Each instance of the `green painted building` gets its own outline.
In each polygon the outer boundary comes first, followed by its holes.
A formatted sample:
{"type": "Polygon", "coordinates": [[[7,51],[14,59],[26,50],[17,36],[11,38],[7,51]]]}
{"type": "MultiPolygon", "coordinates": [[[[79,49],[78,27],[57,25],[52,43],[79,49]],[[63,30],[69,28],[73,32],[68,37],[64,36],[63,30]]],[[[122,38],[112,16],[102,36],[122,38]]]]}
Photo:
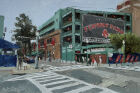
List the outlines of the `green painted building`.
{"type": "Polygon", "coordinates": [[[75,59],[75,55],[79,55],[81,56],[88,57],[89,54],[104,54],[108,56],[108,52],[110,51],[111,53],[112,51],[111,45],[107,44],[88,43],[83,43],[82,40],[82,15],[84,14],[88,14],[93,15],[106,17],[108,18],[121,19],[125,21],[125,32],[132,32],[132,19],[131,14],[125,13],[114,12],[98,11],[89,11],[77,9],[71,8],[70,7],[63,9],[59,9],[59,10],[55,12],[54,16],[52,17],[42,25],[39,27],[40,37],[44,37],[48,34],[58,30],[61,30],[61,36],[60,34],[61,43],[60,41],[61,47],[61,51],[60,49],[61,55],[61,60],[70,61],[74,61],[75,59]],[[91,51],[88,49],[95,49],[95,50],[91,51]],[[97,51],[99,50],[97,49],[100,48],[101,51],[97,51]]]}
{"type": "Polygon", "coordinates": [[[0,14],[0,38],[3,38],[3,34],[4,26],[4,16],[1,16],[0,14]]]}

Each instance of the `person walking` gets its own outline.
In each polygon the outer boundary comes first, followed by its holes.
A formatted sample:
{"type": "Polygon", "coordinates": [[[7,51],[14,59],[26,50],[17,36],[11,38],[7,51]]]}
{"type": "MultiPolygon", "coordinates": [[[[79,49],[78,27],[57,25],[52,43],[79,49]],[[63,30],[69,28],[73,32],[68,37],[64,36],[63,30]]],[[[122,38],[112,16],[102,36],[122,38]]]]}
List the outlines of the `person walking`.
{"type": "Polygon", "coordinates": [[[99,67],[102,63],[102,58],[103,57],[99,56],[99,67]]]}
{"type": "Polygon", "coordinates": [[[27,70],[27,61],[25,57],[24,56],[23,64],[24,70],[27,70]]]}
{"type": "Polygon", "coordinates": [[[91,65],[93,66],[94,65],[96,61],[94,57],[93,57],[91,61],[91,65]]]}
{"type": "Polygon", "coordinates": [[[22,65],[22,57],[19,57],[18,60],[18,69],[21,70],[22,68],[21,69],[22,65]]]}

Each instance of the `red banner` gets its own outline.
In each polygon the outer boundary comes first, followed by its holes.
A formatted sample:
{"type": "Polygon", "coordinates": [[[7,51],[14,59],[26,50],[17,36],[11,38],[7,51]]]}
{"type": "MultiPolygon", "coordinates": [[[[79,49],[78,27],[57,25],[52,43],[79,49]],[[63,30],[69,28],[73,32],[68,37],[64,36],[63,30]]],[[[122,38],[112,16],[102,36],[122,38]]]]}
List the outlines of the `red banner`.
{"type": "Polygon", "coordinates": [[[121,55],[118,55],[115,62],[118,63],[120,59],[121,55]]]}
{"type": "Polygon", "coordinates": [[[33,47],[33,48],[35,52],[36,45],[34,42],[33,47]]]}
{"type": "Polygon", "coordinates": [[[134,60],[134,56],[132,56],[132,59],[131,57],[130,62],[133,62],[134,60]]]}
{"type": "Polygon", "coordinates": [[[51,44],[54,46],[55,44],[55,38],[52,38],[51,44]]]}
{"type": "Polygon", "coordinates": [[[122,56],[120,62],[121,64],[123,62],[124,56],[122,56]]]}
{"type": "Polygon", "coordinates": [[[38,43],[38,47],[40,50],[40,43],[38,43]]]}
{"type": "Polygon", "coordinates": [[[138,60],[139,56],[136,56],[135,61],[136,63],[138,60]]]}
{"type": "Polygon", "coordinates": [[[44,41],[44,47],[46,50],[47,47],[47,43],[45,39],[44,41]]]}
{"type": "Polygon", "coordinates": [[[125,62],[128,62],[131,56],[132,55],[127,55],[125,62]]]}

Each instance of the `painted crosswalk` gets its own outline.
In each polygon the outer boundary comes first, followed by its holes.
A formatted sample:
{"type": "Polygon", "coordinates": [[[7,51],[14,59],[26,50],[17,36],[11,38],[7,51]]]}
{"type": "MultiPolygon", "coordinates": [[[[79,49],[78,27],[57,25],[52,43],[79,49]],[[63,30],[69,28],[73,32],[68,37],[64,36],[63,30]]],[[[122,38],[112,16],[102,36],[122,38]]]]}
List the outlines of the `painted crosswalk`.
{"type": "Polygon", "coordinates": [[[89,68],[96,68],[93,66],[89,66],[79,65],[65,66],[57,67],[49,65],[47,69],[46,67],[44,70],[49,71],[60,71],[71,70],[76,69],[89,68]]]}
{"type": "Polygon", "coordinates": [[[26,75],[19,77],[11,79],[8,80],[8,81],[23,80],[25,79],[28,80],[38,87],[41,91],[43,93],[94,93],[94,92],[91,91],[96,91],[95,93],[116,93],[118,92],[115,92],[109,89],[100,87],[95,85],[90,84],[74,78],[58,74],[52,71],[48,71],[46,72],[36,73],[28,75],[26,75]],[[87,92],[88,91],[90,92],[87,92]]]}

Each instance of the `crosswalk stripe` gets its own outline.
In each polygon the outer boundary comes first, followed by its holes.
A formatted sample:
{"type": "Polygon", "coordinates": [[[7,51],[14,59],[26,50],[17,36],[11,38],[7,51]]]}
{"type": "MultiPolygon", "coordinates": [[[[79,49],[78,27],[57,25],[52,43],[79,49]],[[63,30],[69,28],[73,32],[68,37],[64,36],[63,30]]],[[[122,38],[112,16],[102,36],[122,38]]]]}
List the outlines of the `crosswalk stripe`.
{"type": "Polygon", "coordinates": [[[77,89],[71,90],[73,91],[63,92],[66,93],[77,93],[82,92],[93,88],[88,86],[84,86],[82,87],[81,87],[77,89]]]}
{"type": "Polygon", "coordinates": [[[48,86],[56,84],[62,83],[70,81],[74,81],[72,80],[61,80],[63,81],[59,81],[46,84],[42,84],[45,86],[47,85],[48,86]]]}
{"type": "Polygon", "coordinates": [[[62,89],[63,88],[69,87],[81,84],[77,82],[74,83],[70,83],[65,85],[62,85],[50,88],[50,90],[62,89]]]}
{"type": "MultiPolygon", "coordinates": [[[[47,81],[60,79],[64,79],[66,77],[58,76],[60,77],[52,78],[48,79],[44,81],[43,82],[47,82],[47,81]]],[[[41,83],[42,83],[42,81],[40,82],[41,83]]]]}
{"type": "Polygon", "coordinates": [[[47,76],[49,75],[45,75],[43,76],[34,77],[31,79],[39,79],[48,77],[53,76],[58,76],[56,75],[51,75],[47,76]]]}
{"type": "Polygon", "coordinates": [[[40,79],[36,79],[36,81],[40,81],[48,79],[60,77],[58,74],[57,76],[53,76],[45,77],[40,79]]]}

